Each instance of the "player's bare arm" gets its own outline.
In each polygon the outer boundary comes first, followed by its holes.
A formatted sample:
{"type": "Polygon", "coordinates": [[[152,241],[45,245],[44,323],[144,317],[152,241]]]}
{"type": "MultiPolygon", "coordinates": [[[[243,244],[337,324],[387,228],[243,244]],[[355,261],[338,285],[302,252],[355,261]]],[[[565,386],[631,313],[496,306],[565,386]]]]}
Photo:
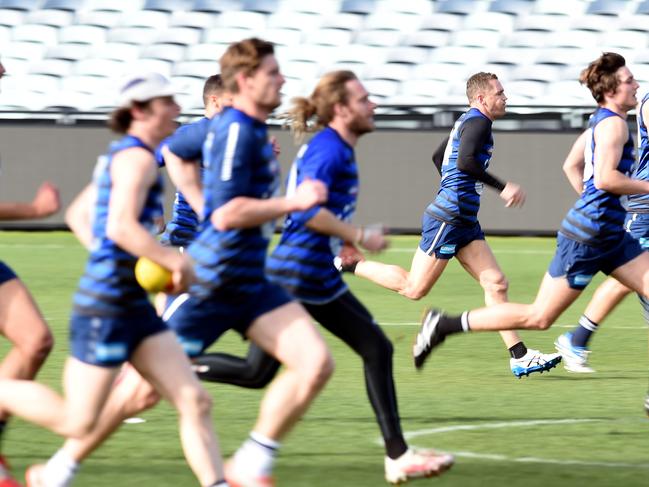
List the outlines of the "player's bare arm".
{"type": "Polygon", "coordinates": [[[150,153],[142,148],[133,148],[120,152],[115,156],[111,165],[111,177],[113,184],[107,221],[107,236],[126,251],[137,256],[144,256],[170,270],[174,273],[174,283],[188,283],[191,279],[191,268],[184,257],[173,249],[161,246],[149,231],[139,223],[138,216],[141,212],[144,204],[148,188],[153,184],[157,174],[157,167],[150,153]]]}
{"type": "Polygon", "coordinates": [[[192,208],[198,215],[202,215],[204,204],[204,199],[200,174],[200,165],[198,161],[191,161],[180,158],[175,154],[165,145],[162,150],[165,163],[170,179],[189,203],[192,208]]]}
{"type": "Polygon", "coordinates": [[[584,158],[584,154],[588,132],[589,131],[584,131],[576,140],[570,150],[563,164],[562,168],[570,184],[577,193],[581,194],[583,187],[583,178],[585,161],[584,158]]]}
{"type": "Polygon", "coordinates": [[[319,233],[338,237],[345,241],[357,244],[370,251],[375,252],[387,248],[388,242],[382,231],[374,231],[342,221],[326,208],[320,208],[318,212],[306,223],[307,227],[319,233]]]}
{"type": "Polygon", "coordinates": [[[594,179],[595,187],[616,194],[628,194],[649,193],[649,182],[631,178],[616,169],[621,157],[623,148],[629,136],[626,121],[619,117],[610,117],[603,121],[595,128],[594,179]]]}
{"type": "Polygon", "coordinates": [[[86,249],[90,249],[93,240],[90,209],[92,208],[92,202],[96,197],[97,192],[96,185],[91,182],[77,195],[66,211],[65,216],[66,223],[80,242],[86,249]]]}
{"type": "Polygon", "coordinates": [[[240,196],[232,199],[212,213],[211,220],[215,228],[222,231],[238,228],[249,228],[256,227],[264,223],[282,216],[293,211],[303,211],[327,200],[327,187],[319,180],[307,180],[300,184],[293,195],[289,197],[280,197],[265,199],[259,199],[240,196]]]}
{"type": "Polygon", "coordinates": [[[28,203],[20,202],[8,202],[0,203],[0,219],[5,220],[14,220],[44,218],[56,213],[60,208],[60,200],[58,188],[51,183],[45,181],[38,189],[32,201],[28,203]]]}

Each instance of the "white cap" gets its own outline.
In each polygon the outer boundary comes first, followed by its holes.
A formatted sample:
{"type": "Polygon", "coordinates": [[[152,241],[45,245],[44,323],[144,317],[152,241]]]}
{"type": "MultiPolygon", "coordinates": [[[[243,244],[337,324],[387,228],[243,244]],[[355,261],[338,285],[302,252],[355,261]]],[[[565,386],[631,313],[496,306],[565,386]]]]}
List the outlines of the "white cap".
{"type": "Polygon", "coordinates": [[[123,107],[129,107],[133,101],[142,102],[158,97],[173,96],[175,91],[168,79],[157,73],[147,73],[137,76],[130,77],[122,84],[118,96],[118,106],[123,107]]]}

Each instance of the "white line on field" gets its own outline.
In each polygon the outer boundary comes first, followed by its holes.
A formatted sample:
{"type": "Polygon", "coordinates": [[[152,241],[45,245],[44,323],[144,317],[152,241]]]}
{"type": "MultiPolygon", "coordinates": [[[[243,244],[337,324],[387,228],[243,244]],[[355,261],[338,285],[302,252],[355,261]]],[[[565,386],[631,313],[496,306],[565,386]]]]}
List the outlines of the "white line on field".
{"type": "Polygon", "coordinates": [[[459,457],[472,458],[499,461],[507,462],[526,463],[539,463],[544,464],[567,465],[615,468],[626,468],[649,469],[649,464],[638,464],[614,462],[605,462],[587,461],[573,460],[551,459],[532,457],[508,457],[504,455],[483,454],[471,452],[447,452],[459,457]]]}
{"type": "MultiPolygon", "coordinates": [[[[384,322],[377,320],[378,323],[382,326],[394,327],[405,326],[420,326],[422,322],[384,322]]],[[[616,329],[639,330],[643,329],[648,327],[644,324],[640,324],[636,326],[613,326],[615,325],[606,326],[607,329],[616,329]]],[[[577,323],[573,324],[559,325],[553,325],[552,328],[573,328],[577,326],[577,323]]]]}
{"type": "MultiPolygon", "coordinates": [[[[537,250],[529,249],[504,249],[492,248],[492,251],[496,254],[513,254],[536,255],[552,255],[556,252],[553,250],[541,249],[537,250]]],[[[412,247],[391,247],[385,250],[386,253],[393,252],[404,253],[414,253],[416,249],[416,245],[412,247]]]]}
{"type": "MultiPolygon", "coordinates": [[[[597,419],[560,419],[556,420],[540,420],[512,421],[478,424],[463,424],[405,432],[404,436],[409,439],[421,436],[483,429],[501,429],[506,428],[551,425],[579,424],[605,421],[597,419]]],[[[466,451],[449,452],[458,457],[471,458],[505,462],[528,463],[536,463],[562,465],[571,465],[616,468],[630,468],[649,469],[649,464],[645,463],[641,464],[614,462],[603,462],[566,459],[551,459],[535,457],[510,457],[500,454],[491,454],[466,451]]],[[[383,446],[383,439],[379,438],[376,443],[383,446]]]]}
{"type": "Polygon", "coordinates": [[[459,431],[463,431],[485,429],[500,429],[505,428],[544,425],[576,424],[580,423],[597,422],[602,420],[592,419],[561,419],[557,420],[537,420],[515,421],[509,421],[494,423],[470,424],[456,425],[433,428],[418,430],[404,433],[405,439],[411,439],[420,436],[426,436],[436,434],[459,431]]]}

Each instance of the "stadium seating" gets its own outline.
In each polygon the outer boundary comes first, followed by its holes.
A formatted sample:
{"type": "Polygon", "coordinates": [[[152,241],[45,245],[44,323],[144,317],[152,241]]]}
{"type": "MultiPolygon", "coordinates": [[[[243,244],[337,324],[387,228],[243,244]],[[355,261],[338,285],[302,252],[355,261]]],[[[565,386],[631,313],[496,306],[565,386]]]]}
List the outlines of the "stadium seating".
{"type": "Polygon", "coordinates": [[[0,0],[0,55],[9,75],[3,82],[0,109],[44,108],[53,97],[68,108],[86,109],[94,103],[85,96],[101,98],[104,107],[109,107],[105,91],[131,70],[155,69],[171,77],[185,100],[191,100],[192,110],[200,110],[198,93],[203,79],[218,70],[218,59],[230,42],[256,35],[274,42],[287,83],[283,90],[287,98],[305,94],[328,69],[354,69],[381,103],[464,103],[461,88],[467,76],[480,69],[492,69],[502,79],[510,99],[532,104],[551,100],[553,105],[590,104],[591,100],[576,82],[580,70],[603,49],[614,50],[628,56],[629,63],[638,63],[638,80],[648,83],[649,0],[329,0],[310,3],[302,0],[0,0]],[[27,103],[24,94],[32,90],[38,94],[33,102],[27,103]],[[6,93],[15,90],[15,100],[6,93]]]}

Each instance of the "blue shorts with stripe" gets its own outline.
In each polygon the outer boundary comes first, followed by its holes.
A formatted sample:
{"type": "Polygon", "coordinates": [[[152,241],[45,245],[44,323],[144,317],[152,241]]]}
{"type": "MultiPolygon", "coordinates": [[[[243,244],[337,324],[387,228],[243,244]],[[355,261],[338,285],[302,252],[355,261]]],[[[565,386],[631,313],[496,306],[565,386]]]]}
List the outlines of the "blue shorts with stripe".
{"type": "Polygon", "coordinates": [[[17,278],[17,276],[10,267],[5,264],[4,262],[0,261],[0,284],[2,284],[13,279],[17,278]]]}
{"type": "Polygon", "coordinates": [[[252,323],[259,317],[294,300],[282,288],[267,281],[260,291],[254,294],[233,293],[226,290],[221,290],[206,299],[201,299],[189,294],[183,294],[179,296],[170,298],[166,309],[162,318],[175,333],[188,356],[193,357],[200,355],[224,333],[230,329],[234,329],[243,336],[252,323]]]}
{"type": "Polygon", "coordinates": [[[625,228],[628,233],[639,242],[642,248],[649,251],[649,213],[628,213],[625,222],[625,228]]]}
{"type": "Polygon", "coordinates": [[[69,342],[71,355],[82,362],[103,367],[116,367],[128,360],[143,340],[151,336],[169,329],[157,315],[153,307],[148,305],[131,311],[120,316],[94,316],[73,312],[71,316],[69,342]]]}
{"type": "Polygon", "coordinates": [[[618,268],[642,254],[643,250],[639,242],[628,233],[622,232],[619,240],[605,247],[596,247],[587,245],[566,237],[558,233],[556,253],[547,271],[552,278],[566,277],[569,285],[572,289],[583,290],[590,282],[596,273],[600,271],[608,275],[618,268]]]}
{"type": "Polygon", "coordinates": [[[459,250],[472,242],[476,240],[484,240],[485,237],[479,223],[468,226],[459,226],[450,224],[433,217],[425,212],[422,221],[422,236],[418,247],[429,256],[435,255],[437,259],[450,259],[456,255],[459,250]]]}

